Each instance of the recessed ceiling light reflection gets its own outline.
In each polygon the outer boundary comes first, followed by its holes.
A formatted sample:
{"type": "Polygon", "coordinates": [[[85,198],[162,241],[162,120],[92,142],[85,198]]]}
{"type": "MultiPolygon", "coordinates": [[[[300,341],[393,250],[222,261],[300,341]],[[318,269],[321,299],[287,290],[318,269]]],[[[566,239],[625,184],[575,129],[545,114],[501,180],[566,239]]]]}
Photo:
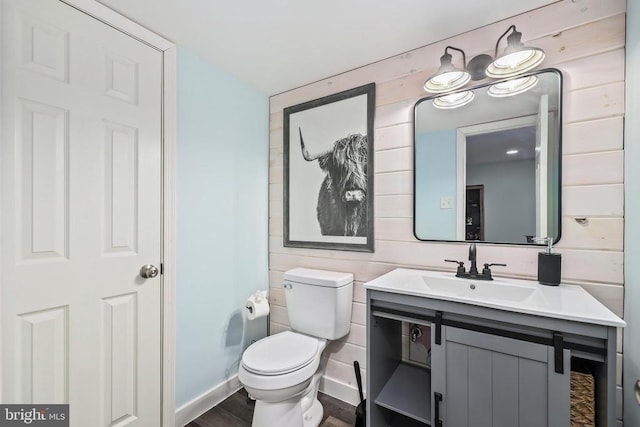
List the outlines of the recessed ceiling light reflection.
{"type": "Polygon", "coordinates": [[[520,78],[504,81],[490,86],[488,92],[490,96],[497,97],[506,97],[520,94],[529,90],[538,84],[538,78],[535,76],[528,76],[520,78]]]}
{"type": "Polygon", "coordinates": [[[449,109],[458,108],[465,105],[469,103],[474,99],[475,95],[472,91],[463,91],[465,92],[460,92],[446,95],[433,99],[433,104],[436,108],[445,109],[449,109]]]}

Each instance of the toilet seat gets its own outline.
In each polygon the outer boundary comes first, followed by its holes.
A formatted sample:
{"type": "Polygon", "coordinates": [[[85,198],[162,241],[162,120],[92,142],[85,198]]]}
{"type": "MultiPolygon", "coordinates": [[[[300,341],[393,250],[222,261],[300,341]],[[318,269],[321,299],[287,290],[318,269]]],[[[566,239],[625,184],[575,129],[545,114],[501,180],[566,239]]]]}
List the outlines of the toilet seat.
{"type": "Polygon", "coordinates": [[[312,363],[318,354],[320,343],[318,339],[301,334],[289,331],[285,331],[262,339],[250,346],[244,353],[242,357],[242,365],[248,371],[255,374],[270,376],[287,374],[298,370],[312,363]]]}
{"type": "Polygon", "coordinates": [[[313,337],[289,331],[285,331],[262,339],[248,347],[243,354],[239,369],[239,380],[247,389],[262,390],[282,390],[307,384],[319,367],[321,355],[326,345],[326,340],[313,337]],[[278,358],[274,355],[278,351],[278,358]],[[278,360],[282,354],[284,356],[278,360]]]}

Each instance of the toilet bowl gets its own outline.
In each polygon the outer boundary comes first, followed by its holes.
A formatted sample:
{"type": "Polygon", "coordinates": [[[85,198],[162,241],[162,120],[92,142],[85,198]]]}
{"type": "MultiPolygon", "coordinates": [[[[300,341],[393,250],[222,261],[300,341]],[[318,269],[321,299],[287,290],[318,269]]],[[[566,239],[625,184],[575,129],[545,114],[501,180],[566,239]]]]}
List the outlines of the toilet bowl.
{"type": "Polygon", "coordinates": [[[319,370],[321,355],[326,345],[326,340],[288,331],[265,338],[255,343],[244,352],[239,370],[239,379],[247,391],[256,401],[252,427],[266,427],[273,426],[276,419],[278,427],[317,427],[320,423],[323,413],[322,407],[317,400],[318,383],[321,376],[319,370]]]}
{"type": "Polygon", "coordinates": [[[322,373],[320,366],[321,355],[329,340],[339,339],[347,334],[350,328],[353,288],[353,274],[301,268],[297,268],[284,273],[284,288],[289,320],[292,330],[266,337],[249,346],[243,354],[239,370],[239,380],[251,396],[256,399],[252,427],[318,427],[322,419],[323,409],[317,398],[318,387],[322,373]]]}

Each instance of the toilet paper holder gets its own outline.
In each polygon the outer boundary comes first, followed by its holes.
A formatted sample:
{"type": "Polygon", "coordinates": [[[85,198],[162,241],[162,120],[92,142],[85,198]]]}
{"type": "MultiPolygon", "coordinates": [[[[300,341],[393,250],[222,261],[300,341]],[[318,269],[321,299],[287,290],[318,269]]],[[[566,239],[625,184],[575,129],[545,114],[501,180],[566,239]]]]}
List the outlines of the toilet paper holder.
{"type": "MultiPolygon", "coordinates": [[[[255,302],[259,302],[263,299],[267,299],[267,291],[265,290],[259,290],[254,294],[249,298],[249,300],[253,298],[255,302]]],[[[249,313],[253,314],[253,307],[247,304],[246,306],[245,304],[245,308],[249,310],[249,313]]]]}

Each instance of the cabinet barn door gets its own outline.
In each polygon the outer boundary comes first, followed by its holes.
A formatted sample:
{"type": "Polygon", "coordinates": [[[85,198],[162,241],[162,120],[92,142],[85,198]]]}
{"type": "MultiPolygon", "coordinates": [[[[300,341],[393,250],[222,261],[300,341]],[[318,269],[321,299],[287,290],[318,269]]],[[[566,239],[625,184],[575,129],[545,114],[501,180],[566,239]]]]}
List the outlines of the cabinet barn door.
{"type": "Polygon", "coordinates": [[[442,345],[437,345],[432,341],[432,390],[443,395],[440,412],[444,427],[565,427],[569,425],[570,411],[569,394],[570,352],[564,349],[565,374],[556,374],[554,368],[554,348],[547,346],[445,326],[442,329],[442,345]]]}
{"type": "Polygon", "coordinates": [[[2,345],[0,382],[2,403],[39,404],[70,404],[70,427],[127,426],[156,427],[161,425],[161,276],[142,278],[139,273],[143,264],[161,265],[161,241],[162,53],[157,50],[58,0],[1,0],[2,82],[2,122],[0,148],[0,322],[2,345]]]}

